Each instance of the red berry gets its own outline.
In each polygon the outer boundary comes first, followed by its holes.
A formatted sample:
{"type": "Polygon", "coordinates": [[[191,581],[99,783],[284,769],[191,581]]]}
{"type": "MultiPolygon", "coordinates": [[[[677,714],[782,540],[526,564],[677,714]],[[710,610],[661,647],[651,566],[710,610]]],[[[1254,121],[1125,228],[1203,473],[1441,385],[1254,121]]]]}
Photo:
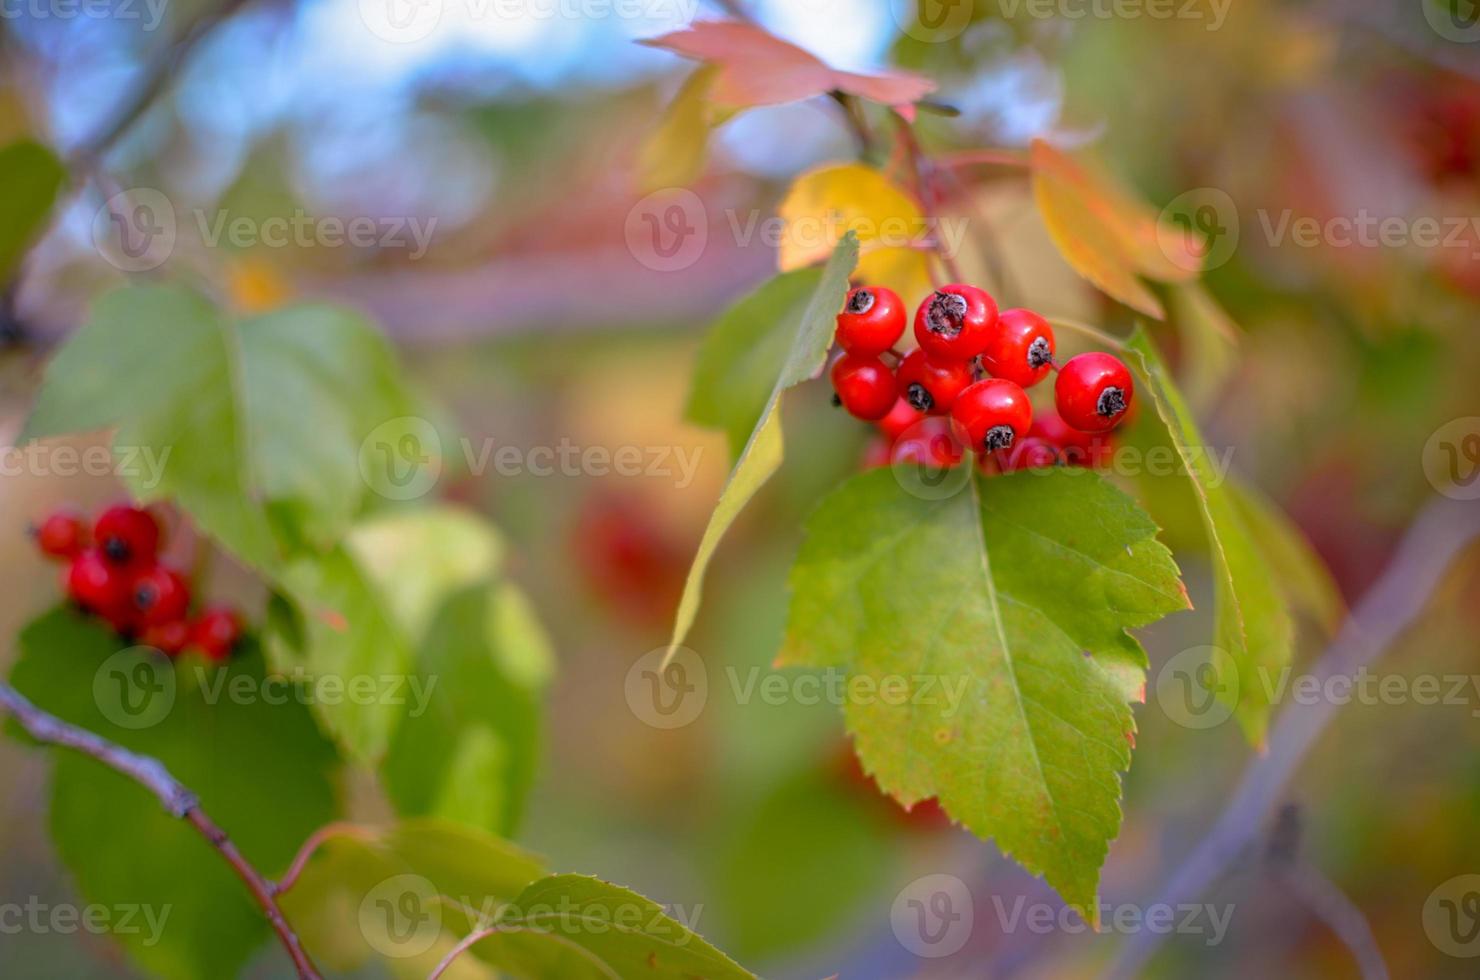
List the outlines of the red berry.
{"type": "Polygon", "coordinates": [[[831,372],[831,379],[839,400],[849,413],[860,419],[871,421],[880,419],[887,415],[897,399],[896,379],[887,365],[875,355],[846,353],[835,362],[831,372]]]}
{"type": "Polygon", "coordinates": [[[861,468],[866,471],[889,465],[891,453],[891,442],[884,439],[875,438],[870,440],[865,449],[861,463],[861,468]]]}
{"type": "Polygon", "coordinates": [[[879,429],[891,444],[926,416],[911,405],[905,397],[899,396],[887,415],[876,423],[879,429]]]}
{"type": "Polygon", "coordinates": [[[836,342],[850,353],[878,355],[892,348],[902,336],[906,325],[905,308],[899,296],[887,287],[861,286],[849,292],[842,311],[837,315],[836,342]]]}
{"type": "Polygon", "coordinates": [[[967,360],[939,360],[929,355],[921,348],[909,354],[900,365],[897,378],[899,390],[911,407],[921,412],[937,415],[947,414],[958,395],[972,382],[972,372],[967,360]]]}
{"type": "Polygon", "coordinates": [[[153,647],[170,656],[178,655],[190,640],[191,624],[182,618],[170,621],[146,627],[138,637],[139,643],[153,647]]]}
{"type": "Polygon", "coordinates": [[[1011,472],[1024,469],[1046,468],[1057,465],[1060,460],[1059,450],[1048,441],[1039,437],[1029,435],[1017,441],[1001,463],[1002,472],[1011,472]]]}
{"type": "Polygon", "coordinates": [[[1113,451],[1112,436],[1108,433],[1084,432],[1068,425],[1054,409],[1046,409],[1035,414],[1034,420],[1029,435],[1046,441],[1058,450],[1061,461],[1068,465],[1098,468],[1108,464],[1110,455],[1113,451]]]}
{"type": "Polygon", "coordinates": [[[204,611],[190,626],[189,645],[198,648],[209,658],[215,660],[225,660],[240,639],[242,632],[242,623],[235,611],[224,607],[213,607],[204,611]]]}
{"type": "Polygon", "coordinates": [[[107,561],[99,549],[91,548],[82,551],[73,559],[67,571],[66,584],[68,595],[86,610],[112,618],[127,607],[127,576],[107,561]]]}
{"type": "Polygon", "coordinates": [[[1100,432],[1112,428],[1124,417],[1132,402],[1133,388],[1130,371],[1121,361],[1110,355],[1098,351],[1074,356],[1060,368],[1055,384],[1055,402],[1059,413],[1069,426],[1088,432],[1100,432]]]}
{"type": "Polygon", "coordinates": [[[42,553],[50,557],[66,559],[75,558],[86,545],[86,530],[82,518],[73,511],[56,511],[45,518],[33,531],[38,547],[42,553]]]}
{"type": "Polygon", "coordinates": [[[143,627],[155,626],[184,618],[189,606],[190,596],[189,586],[183,576],[173,569],[161,564],[155,564],[134,575],[129,584],[128,593],[131,608],[138,624],[143,627]]]}
{"type": "Polygon", "coordinates": [[[936,469],[944,469],[956,466],[961,460],[964,454],[963,446],[953,431],[948,419],[930,418],[918,425],[893,444],[889,461],[894,464],[915,464],[936,469]]]}
{"type": "Polygon", "coordinates": [[[998,316],[996,303],[990,295],[977,287],[961,284],[949,284],[941,287],[924,300],[918,308],[914,319],[914,333],[920,348],[940,359],[967,361],[983,352],[990,343],[998,316]]]}
{"type": "Polygon", "coordinates": [[[105,510],[98,518],[94,527],[94,539],[98,547],[109,561],[117,565],[146,565],[154,560],[160,540],[159,526],[153,516],[146,510],[125,505],[118,505],[105,510]]]}
{"type": "Polygon", "coordinates": [[[1016,441],[1027,434],[1032,420],[1032,409],[1027,395],[1019,385],[1003,379],[990,378],[975,383],[962,392],[951,409],[952,418],[966,431],[968,444],[979,453],[1011,448],[1016,441]]]}
{"type": "Polygon", "coordinates": [[[983,354],[985,366],[993,376],[1011,381],[1024,388],[1034,386],[1049,373],[1055,349],[1054,335],[1050,324],[1037,314],[1025,309],[1009,309],[1001,313],[989,344],[983,354]]]}

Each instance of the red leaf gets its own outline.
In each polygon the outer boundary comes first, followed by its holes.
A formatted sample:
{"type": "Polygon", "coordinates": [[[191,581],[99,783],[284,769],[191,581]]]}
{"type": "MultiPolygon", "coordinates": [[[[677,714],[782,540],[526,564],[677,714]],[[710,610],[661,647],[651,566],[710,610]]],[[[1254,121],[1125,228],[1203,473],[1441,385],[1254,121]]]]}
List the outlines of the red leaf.
{"type": "Polygon", "coordinates": [[[715,103],[739,108],[798,101],[837,90],[908,112],[910,105],[935,89],[935,83],[925,77],[903,72],[867,75],[835,70],[808,52],[753,25],[726,21],[699,21],[685,29],[640,42],[714,65],[720,70],[710,94],[715,103]]]}

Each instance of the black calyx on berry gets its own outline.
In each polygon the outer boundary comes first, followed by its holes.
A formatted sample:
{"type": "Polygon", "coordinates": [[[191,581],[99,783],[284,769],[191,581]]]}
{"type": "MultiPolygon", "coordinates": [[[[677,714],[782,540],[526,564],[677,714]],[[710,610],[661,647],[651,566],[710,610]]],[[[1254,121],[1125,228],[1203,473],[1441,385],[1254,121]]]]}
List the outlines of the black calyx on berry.
{"type": "Polygon", "coordinates": [[[948,338],[953,338],[961,332],[967,311],[967,303],[964,297],[958,294],[936,291],[931,298],[926,317],[926,323],[929,330],[948,338]]]}
{"type": "Polygon", "coordinates": [[[1104,389],[1100,395],[1096,405],[1096,410],[1099,415],[1105,418],[1111,418],[1119,415],[1127,409],[1127,401],[1124,390],[1118,387],[1112,386],[1104,389]]]}
{"type": "Polygon", "coordinates": [[[930,413],[934,406],[934,399],[924,385],[917,381],[908,385],[905,392],[905,397],[910,406],[920,412],[930,413]]]}
{"type": "Polygon", "coordinates": [[[131,549],[125,541],[117,537],[109,537],[101,542],[101,549],[104,555],[110,562],[120,565],[127,564],[132,556],[131,549]]]}
{"type": "Polygon", "coordinates": [[[982,441],[984,447],[988,452],[1012,448],[1014,441],[1014,430],[1008,425],[997,425],[988,430],[982,441]]]}
{"type": "Polygon", "coordinates": [[[1036,369],[1052,362],[1053,356],[1053,350],[1046,338],[1040,336],[1035,338],[1029,347],[1027,357],[1030,367],[1036,369]]]}
{"type": "Polygon", "coordinates": [[[875,304],[875,296],[871,290],[864,288],[853,290],[849,297],[845,308],[848,313],[857,314],[867,313],[875,304]]]}

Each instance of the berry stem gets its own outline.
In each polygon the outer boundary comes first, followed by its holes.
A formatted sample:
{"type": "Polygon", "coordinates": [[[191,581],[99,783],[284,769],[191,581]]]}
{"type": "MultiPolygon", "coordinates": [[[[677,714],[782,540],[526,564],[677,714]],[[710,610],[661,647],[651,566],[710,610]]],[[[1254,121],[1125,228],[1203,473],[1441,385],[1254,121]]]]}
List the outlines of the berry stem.
{"type": "Polygon", "coordinates": [[[276,887],[249,863],[228,836],[201,808],[196,794],[178,780],[156,759],[135,753],[94,733],[68,723],[39,708],[5,682],[0,682],[0,703],[33,738],[40,742],[75,750],[132,779],[155,796],[170,815],[189,822],[237,873],[268,920],[291,959],[300,980],[320,980],[320,975],[275,900],[276,887]]]}

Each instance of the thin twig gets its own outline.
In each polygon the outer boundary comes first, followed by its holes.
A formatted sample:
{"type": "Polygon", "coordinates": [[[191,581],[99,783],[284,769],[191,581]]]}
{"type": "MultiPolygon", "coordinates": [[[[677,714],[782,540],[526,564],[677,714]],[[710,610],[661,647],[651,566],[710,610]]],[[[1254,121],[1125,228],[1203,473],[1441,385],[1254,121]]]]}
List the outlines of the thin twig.
{"type": "MultiPolygon", "coordinates": [[[[1455,556],[1480,534],[1480,508],[1472,502],[1439,498],[1429,503],[1409,528],[1379,581],[1367,592],[1312,671],[1323,691],[1331,677],[1351,677],[1357,670],[1371,665],[1423,611],[1430,595],[1455,556]]],[[[1296,700],[1279,715],[1264,754],[1249,766],[1229,805],[1211,830],[1160,887],[1155,901],[1175,907],[1198,896],[1225,871],[1255,836],[1292,775],[1336,713],[1338,705],[1328,698],[1303,703],[1296,700]]],[[[1123,980],[1138,976],[1164,938],[1147,930],[1128,939],[1106,976],[1123,980]]]]}
{"type": "Polygon", "coordinates": [[[1097,342],[1116,350],[1124,350],[1126,345],[1124,341],[1100,329],[1078,321],[1066,319],[1047,317],[1047,321],[1057,330],[1062,329],[1076,332],[1097,342]]]}
{"type": "MultiPolygon", "coordinates": [[[[934,181],[933,163],[920,147],[910,121],[896,114],[900,141],[904,146],[912,175],[914,194],[923,212],[928,216],[938,216],[939,200],[934,181]]],[[[941,245],[935,253],[951,282],[965,282],[954,254],[941,245]]]]}
{"type": "Polygon", "coordinates": [[[314,831],[305,841],[295,856],[288,869],[276,885],[275,894],[280,895],[292,888],[299,878],[312,857],[323,844],[334,837],[347,837],[362,840],[374,840],[377,835],[369,829],[347,822],[332,822],[314,831]]]}
{"type": "Polygon", "coordinates": [[[301,980],[319,980],[320,976],[274,898],[275,886],[256,870],[219,826],[202,810],[196,794],[174,777],[162,763],[153,758],[132,752],[96,734],[63,721],[36,706],[8,684],[0,681],[0,703],[36,741],[75,750],[132,779],[155,796],[169,815],[189,822],[238,874],[265,915],[292,961],[301,980]]]}
{"type": "Polygon", "coordinates": [[[1389,980],[1389,971],[1369,924],[1363,913],[1339,887],[1309,862],[1300,862],[1277,873],[1278,880],[1287,888],[1344,943],[1352,955],[1364,980],[1389,980]]]}

